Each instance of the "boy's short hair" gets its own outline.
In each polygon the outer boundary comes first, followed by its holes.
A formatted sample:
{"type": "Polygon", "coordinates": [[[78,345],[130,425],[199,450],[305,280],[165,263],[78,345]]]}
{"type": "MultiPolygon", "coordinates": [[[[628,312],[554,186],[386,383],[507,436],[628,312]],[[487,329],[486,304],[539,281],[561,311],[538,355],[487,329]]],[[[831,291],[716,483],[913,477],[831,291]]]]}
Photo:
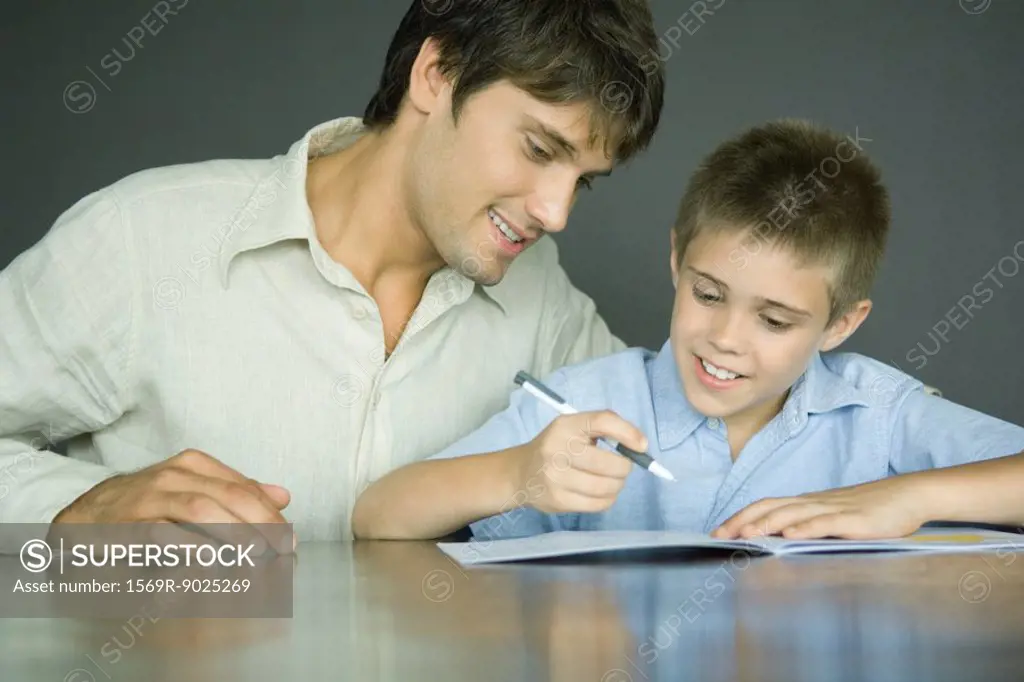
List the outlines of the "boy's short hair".
{"type": "Polygon", "coordinates": [[[803,265],[825,264],[833,268],[834,278],[830,285],[831,307],[829,325],[848,311],[855,302],[868,298],[886,243],[890,221],[890,200],[879,173],[860,146],[864,138],[841,135],[802,120],[779,120],[752,128],[717,147],[690,178],[674,226],[677,262],[682,262],[687,246],[701,232],[748,232],[743,247],[730,254],[730,264],[740,267],[764,248],[776,247],[790,250],[803,265]]]}
{"type": "Polygon", "coordinates": [[[507,80],[536,98],[549,103],[591,102],[591,145],[603,138],[613,159],[624,161],[646,147],[656,131],[663,102],[664,78],[661,62],[648,56],[659,46],[647,0],[413,0],[393,37],[379,85],[364,112],[364,124],[375,129],[393,124],[408,88],[411,68],[424,41],[430,36],[438,41],[442,68],[453,79],[453,113],[455,121],[468,96],[500,80],[507,80]]]}

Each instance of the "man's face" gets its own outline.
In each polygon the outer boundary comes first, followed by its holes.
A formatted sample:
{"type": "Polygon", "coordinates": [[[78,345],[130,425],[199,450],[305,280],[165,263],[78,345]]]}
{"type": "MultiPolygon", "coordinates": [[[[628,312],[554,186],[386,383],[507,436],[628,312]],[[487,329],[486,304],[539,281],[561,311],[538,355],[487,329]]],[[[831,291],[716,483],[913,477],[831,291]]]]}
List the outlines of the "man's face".
{"type": "Polygon", "coordinates": [[[588,185],[594,175],[609,173],[612,163],[604,152],[604,142],[599,137],[591,149],[587,144],[590,133],[590,109],[583,103],[557,106],[542,102],[503,80],[467,98],[455,123],[449,106],[429,112],[415,146],[409,175],[405,178],[414,219],[443,260],[455,270],[486,286],[500,282],[513,259],[545,234],[562,230],[579,191],[588,185]]]}
{"type": "Polygon", "coordinates": [[[833,349],[859,325],[858,313],[851,313],[826,329],[830,307],[829,286],[832,276],[831,268],[821,265],[802,267],[790,252],[766,245],[740,267],[729,257],[743,247],[745,231],[717,233],[703,232],[689,244],[682,265],[673,264],[676,293],[671,330],[671,343],[686,397],[696,410],[707,416],[749,418],[764,424],[777,412],[793,384],[805,370],[815,351],[833,349]]]}

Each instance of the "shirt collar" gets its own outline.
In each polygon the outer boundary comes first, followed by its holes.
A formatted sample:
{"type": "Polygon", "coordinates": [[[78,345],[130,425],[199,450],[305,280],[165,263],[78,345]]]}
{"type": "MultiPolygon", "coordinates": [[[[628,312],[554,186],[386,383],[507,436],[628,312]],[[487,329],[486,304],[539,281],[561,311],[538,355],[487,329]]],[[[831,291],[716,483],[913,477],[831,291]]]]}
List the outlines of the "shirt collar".
{"type": "Polygon", "coordinates": [[[671,341],[667,340],[648,367],[658,440],[661,451],[675,447],[691,434],[705,418],[691,406],[687,399],[680,379],[671,341]]]}
{"type": "Polygon", "coordinates": [[[792,404],[797,414],[812,414],[829,412],[846,406],[857,405],[867,406],[873,404],[868,392],[831,370],[824,362],[821,353],[816,352],[811,359],[803,375],[795,384],[786,405],[792,404]]]}
{"type": "Polygon", "coordinates": [[[364,129],[360,118],[348,117],[326,121],[309,130],[303,137],[292,144],[287,153],[272,158],[267,172],[260,178],[252,192],[225,228],[232,237],[225,239],[219,262],[221,283],[227,285],[230,265],[234,258],[241,253],[288,239],[306,239],[318,244],[305,190],[308,158],[334,151],[353,142],[364,129]]]}
{"type": "MultiPolygon", "coordinates": [[[[463,277],[466,281],[476,285],[476,289],[497,305],[502,312],[507,315],[512,308],[516,300],[522,300],[522,281],[517,281],[517,277],[510,276],[513,268],[525,268],[519,262],[525,252],[515,259],[511,264],[501,281],[492,285],[479,285],[463,277]]],[[[539,244],[534,244],[531,249],[538,248],[539,244]]]]}
{"type": "MultiPolygon", "coordinates": [[[[355,142],[366,129],[360,117],[341,117],[318,124],[291,145],[286,153],[272,158],[268,172],[262,176],[246,201],[235,214],[231,222],[223,228],[226,233],[219,261],[219,273],[222,285],[227,286],[231,261],[239,254],[290,239],[304,239],[309,242],[312,255],[321,273],[336,285],[362,289],[351,274],[338,266],[320,245],[306,195],[307,164],[310,158],[335,152],[355,142]]],[[[432,276],[431,280],[452,303],[462,303],[476,290],[480,290],[506,314],[512,293],[498,285],[487,287],[477,285],[474,281],[446,266],[432,276]]]]}
{"type": "MultiPolygon", "coordinates": [[[[783,408],[782,421],[792,434],[802,429],[811,414],[824,413],[852,405],[868,405],[873,404],[865,391],[831,370],[824,363],[820,353],[815,353],[804,372],[794,384],[783,408]]],[[[663,346],[648,367],[659,447],[664,450],[677,446],[693,432],[706,418],[692,407],[685,396],[670,339],[663,346]]]]}

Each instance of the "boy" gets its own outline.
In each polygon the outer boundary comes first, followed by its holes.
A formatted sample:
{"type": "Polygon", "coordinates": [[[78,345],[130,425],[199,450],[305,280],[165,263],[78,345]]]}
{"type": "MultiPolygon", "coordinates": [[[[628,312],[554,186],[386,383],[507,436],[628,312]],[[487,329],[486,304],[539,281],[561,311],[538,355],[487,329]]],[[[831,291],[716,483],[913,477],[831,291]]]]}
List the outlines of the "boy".
{"type": "Polygon", "coordinates": [[[876,169],[853,141],[801,122],[780,121],[755,128],[717,148],[690,179],[671,237],[671,270],[676,293],[670,337],[658,353],[636,348],[555,371],[544,383],[582,412],[564,417],[521,390],[513,394],[510,406],[470,435],[429,460],[408,465],[379,480],[361,495],[353,514],[353,534],[366,538],[435,538],[470,524],[475,536],[485,538],[521,536],[555,530],[626,529],[679,529],[730,537],[781,533],[788,537],[880,537],[906,535],[930,520],[1024,523],[1024,453],[1024,429],[925,393],[922,383],[870,358],[850,353],[828,355],[860,326],[870,311],[869,291],[884,248],[890,219],[889,198],[876,169]],[[673,473],[678,482],[665,482],[594,441],[603,436],[648,453],[673,473]]]}

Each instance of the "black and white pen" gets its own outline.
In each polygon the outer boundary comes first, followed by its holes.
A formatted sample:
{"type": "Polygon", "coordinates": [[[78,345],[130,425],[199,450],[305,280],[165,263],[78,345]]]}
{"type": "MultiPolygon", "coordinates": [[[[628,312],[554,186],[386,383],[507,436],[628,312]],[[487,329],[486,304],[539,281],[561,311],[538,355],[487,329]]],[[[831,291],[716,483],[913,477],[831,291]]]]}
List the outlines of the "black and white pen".
{"type": "MultiPolygon", "coordinates": [[[[571,406],[562,398],[542,383],[527,373],[520,370],[515,377],[515,383],[521,386],[529,393],[562,414],[575,414],[579,411],[571,406]]],[[[614,442],[608,439],[602,439],[614,446],[615,450],[641,467],[649,471],[660,478],[671,481],[677,481],[670,471],[647,454],[633,450],[619,443],[614,442]]]]}

